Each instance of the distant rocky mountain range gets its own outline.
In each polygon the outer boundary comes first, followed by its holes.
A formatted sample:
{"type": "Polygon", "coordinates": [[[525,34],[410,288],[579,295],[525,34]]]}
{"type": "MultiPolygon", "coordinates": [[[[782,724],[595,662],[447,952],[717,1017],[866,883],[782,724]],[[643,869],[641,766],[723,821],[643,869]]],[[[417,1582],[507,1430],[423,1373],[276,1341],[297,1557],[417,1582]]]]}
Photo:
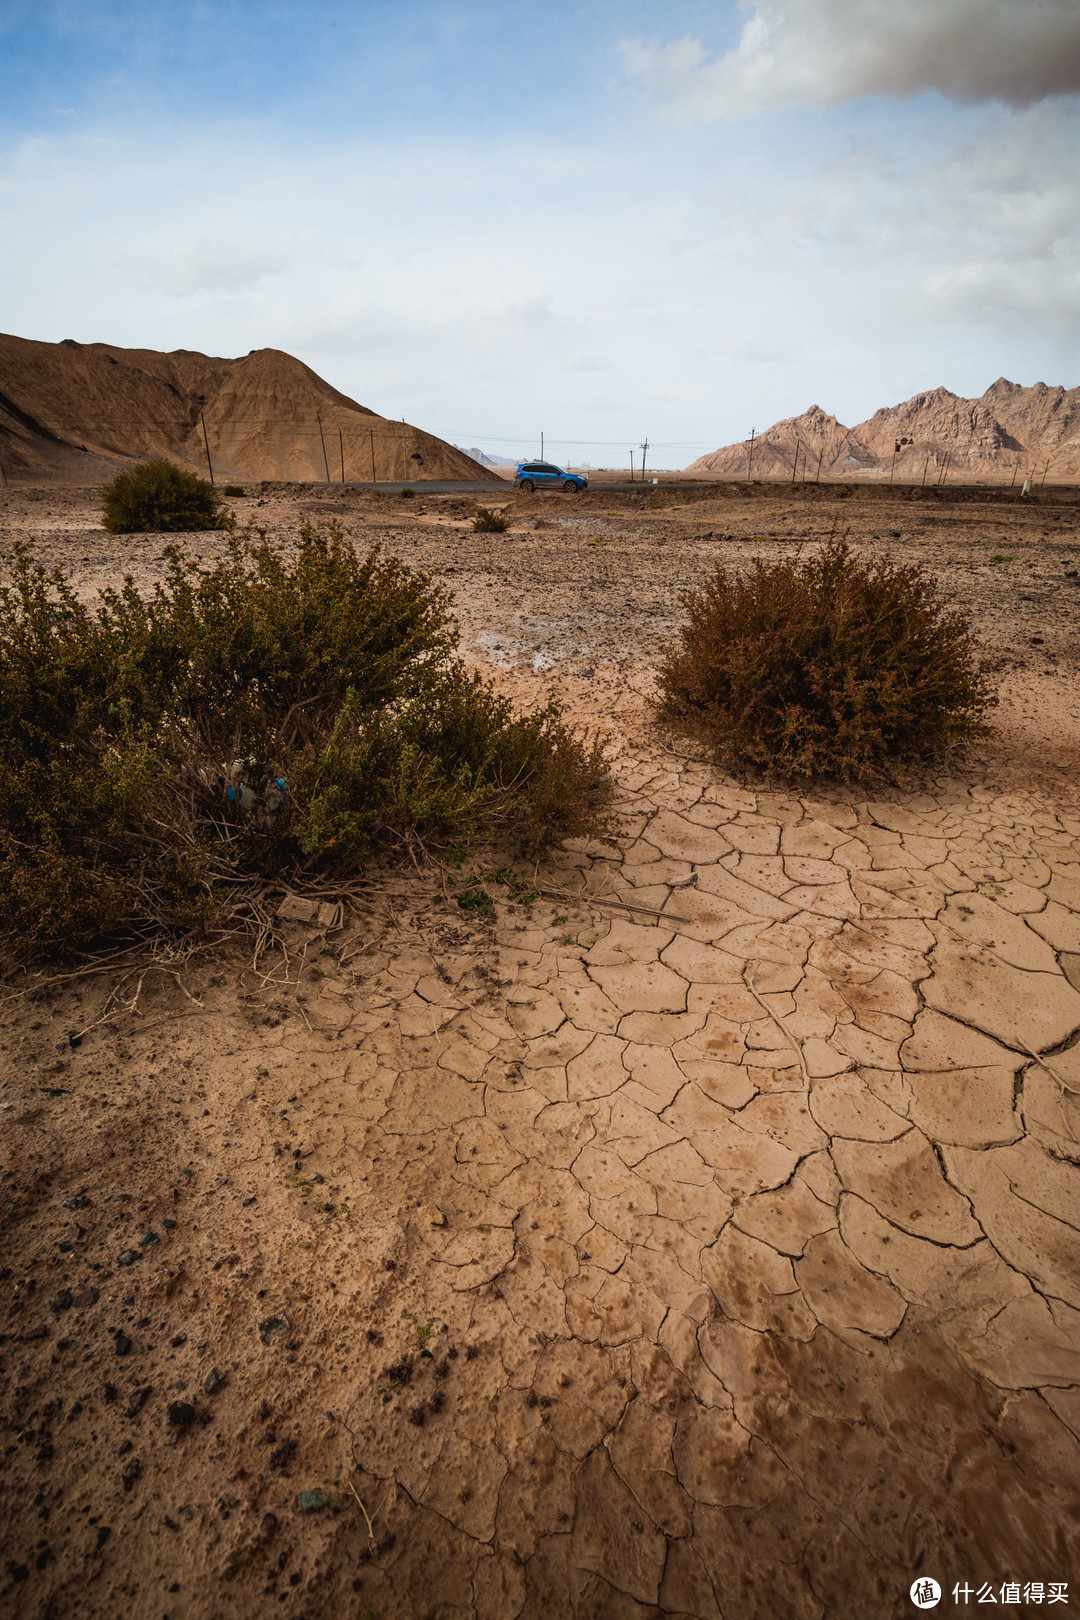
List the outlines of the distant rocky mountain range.
{"type": "MultiPolygon", "coordinates": [[[[890,473],[895,455],[895,476],[907,480],[925,475],[932,482],[944,471],[988,476],[1033,475],[1070,480],[1080,475],[1080,388],[1049,387],[1041,382],[1027,388],[1000,377],[979,399],[964,399],[941,387],[878,411],[870,418],[850,429],[816,405],[796,417],[779,421],[755,438],[751,476],[773,477],[785,474],[813,478],[816,474],[833,479],[890,473]]],[[[686,471],[724,477],[746,477],[750,444],[744,440],[699,457],[686,471]]]]}
{"type": "MultiPolygon", "coordinates": [[[[524,456],[504,457],[491,455],[474,446],[467,449],[460,446],[454,446],[484,466],[502,468],[516,467],[523,459],[528,459],[524,456]]],[[[594,470],[588,462],[580,461],[560,463],[577,471],[585,471],[594,470]]]]}
{"type": "Polygon", "coordinates": [[[519,458],[492,456],[475,446],[467,449],[460,446],[455,447],[481,465],[488,467],[509,467],[517,465],[519,458]]]}
{"type": "Polygon", "coordinates": [[[440,479],[497,481],[498,475],[439,438],[407,423],[386,419],[338,391],[303,363],[285,352],[263,348],[233,360],[180,349],[171,353],[68,340],[49,344],[0,334],[0,469],[11,479],[87,481],[107,477],[123,465],[160,455],[207,473],[209,456],[217,480],[392,481],[440,479]]]}

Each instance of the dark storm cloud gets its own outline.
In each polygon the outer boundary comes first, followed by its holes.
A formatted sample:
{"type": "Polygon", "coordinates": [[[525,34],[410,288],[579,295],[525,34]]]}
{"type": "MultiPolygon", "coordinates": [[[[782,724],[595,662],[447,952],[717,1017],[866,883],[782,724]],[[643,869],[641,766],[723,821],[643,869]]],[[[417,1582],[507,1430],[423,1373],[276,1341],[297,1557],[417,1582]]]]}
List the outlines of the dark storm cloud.
{"type": "Polygon", "coordinates": [[[934,90],[957,102],[999,101],[1019,107],[1080,90],[1080,0],[887,0],[743,0],[748,17],[737,47],[711,61],[698,41],[686,38],[667,45],[636,41],[623,46],[624,61],[632,76],[686,117],[730,117],[798,104],[828,105],[876,94],[904,98],[934,90]]]}

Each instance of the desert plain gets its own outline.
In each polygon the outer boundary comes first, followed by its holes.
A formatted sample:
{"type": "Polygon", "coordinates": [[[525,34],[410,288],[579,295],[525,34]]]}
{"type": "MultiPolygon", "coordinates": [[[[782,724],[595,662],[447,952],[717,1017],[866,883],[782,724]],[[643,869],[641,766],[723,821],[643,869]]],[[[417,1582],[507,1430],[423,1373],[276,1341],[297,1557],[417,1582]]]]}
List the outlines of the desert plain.
{"type": "MultiPolygon", "coordinates": [[[[340,892],[266,895],[274,933],[8,974],[2,986],[3,1612],[19,1616],[447,1620],[590,1616],[614,1620],[873,1620],[912,1613],[911,1582],[932,1576],[949,1610],[982,1601],[1019,1616],[1069,1583],[1063,1614],[1075,1607],[1080,1486],[1080,552],[1077,493],[728,484],[521,497],[509,488],[404,499],[360,488],[252,484],[233,509],[287,544],[302,522],[338,521],[363,549],[375,541],[446,583],[467,659],[523,706],[559,696],[573,721],[608,734],[618,813],[607,837],[566,846],[535,867],[478,852],[436,865],[368,868],[340,892]],[[972,619],[1001,687],[990,736],[964,757],[874,788],[737,779],[655,725],[649,708],[656,660],[681,623],[680,595],[720,563],[742,569],[832,535],[927,566],[972,619]],[[478,504],[506,507],[509,533],[472,533],[478,504]]],[[[6,492],[4,530],[70,570],[80,590],[163,577],[164,537],[106,535],[89,488],[21,485],[6,492]]],[[[214,556],[222,536],[179,537],[190,554],[214,556]]]]}

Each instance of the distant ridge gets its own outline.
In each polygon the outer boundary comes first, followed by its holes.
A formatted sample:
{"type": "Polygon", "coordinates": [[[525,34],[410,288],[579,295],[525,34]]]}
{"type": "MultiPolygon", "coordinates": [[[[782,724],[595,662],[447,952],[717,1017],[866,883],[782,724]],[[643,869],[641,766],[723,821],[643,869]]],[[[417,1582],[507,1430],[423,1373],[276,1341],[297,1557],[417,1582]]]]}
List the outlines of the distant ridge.
{"type": "MultiPolygon", "coordinates": [[[[890,473],[895,452],[895,477],[907,479],[926,473],[931,480],[947,466],[951,472],[998,477],[1032,473],[1063,479],[1080,477],[1080,388],[1049,387],[1041,382],[1027,388],[1000,377],[978,400],[964,399],[941,387],[879,411],[849,430],[815,404],[800,415],[777,422],[754,440],[752,475],[815,477],[820,464],[820,476],[835,479],[890,473]]],[[[749,454],[748,440],[707,453],[692,463],[685,471],[724,477],[746,477],[749,454]]]]}
{"type": "Polygon", "coordinates": [[[460,446],[454,446],[483,466],[491,468],[500,467],[509,467],[517,465],[517,458],[500,457],[491,455],[474,446],[467,448],[460,446]]]}
{"type": "Polygon", "coordinates": [[[168,353],[69,340],[51,344],[0,334],[0,464],[9,478],[75,480],[107,477],[120,466],[159,455],[207,473],[207,442],[217,480],[340,481],[343,468],[346,481],[497,480],[498,475],[437,437],[405,423],[388,420],[336,390],[302,362],[280,350],[260,349],[234,360],[183,350],[168,353]]]}

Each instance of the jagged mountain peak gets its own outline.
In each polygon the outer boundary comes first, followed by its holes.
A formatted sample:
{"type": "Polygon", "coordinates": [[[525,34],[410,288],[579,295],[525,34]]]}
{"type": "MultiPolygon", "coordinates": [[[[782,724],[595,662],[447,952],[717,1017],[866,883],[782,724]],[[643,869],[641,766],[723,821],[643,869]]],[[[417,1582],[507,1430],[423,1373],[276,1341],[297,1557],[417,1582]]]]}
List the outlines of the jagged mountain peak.
{"type": "Polygon", "coordinates": [[[1080,477],[1080,389],[1048,388],[1044,383],[1023,386],[1000,376],[979,399],[967,399],[940,385],[892,406],[880,407],[870,418],[849,429],[815,404],[798,416],[783,419],[757,436],[752,461],[747,441],[732,444],[697,459],[687,471],[723,476],[772,475],[797,472],[799,449],[818,455],[822,476],[844,477],[856,472],[882,471],[917,476],[945,464],[974,474],[1010,474],[1023,467],[1055,469],[1060,478],[1080,477]]]}

